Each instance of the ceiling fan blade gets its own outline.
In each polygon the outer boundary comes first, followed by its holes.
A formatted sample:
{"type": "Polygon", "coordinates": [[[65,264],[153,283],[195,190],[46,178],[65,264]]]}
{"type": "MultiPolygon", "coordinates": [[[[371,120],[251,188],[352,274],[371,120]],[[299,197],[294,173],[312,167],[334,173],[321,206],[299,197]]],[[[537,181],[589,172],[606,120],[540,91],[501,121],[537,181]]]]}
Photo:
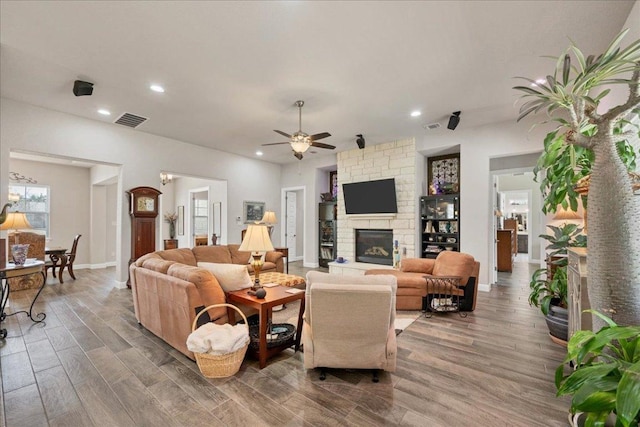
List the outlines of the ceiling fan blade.
{"type": "Polygon", "coordinates": [[[314,141],[312,141],[311,146],[313,147],[329,149],[335,149],[335,146],[323,143],[319,143],[314,141]]]}
{"type": "Polygon", "coordinates": [[[310,136],[311,140],[315,141],[321,139],[332,136],[331,135],[331,134],[327,132],[324,132],[320,133],[313,135],[310,136]]]}
{"type": "Polygon", "coordinates": [[[303,157],[302,153],[294,152],[294,158],[295,156],[298,160],[302,160],[303,158],[303,157]]]}
{"type": "Polygon", "coordinates": [[[278,130],[274,130],[274,132],[278,133],[288,138],[292,138],[290,137],[292,136],[282,131],[278,130]]]}
{"type": "Polygon", "coordinates": [[[290,142],[280,142],[276,143],[270,143],[262,144],[262,146],[280,145],[283,144],[290,144],[290,142]]]}

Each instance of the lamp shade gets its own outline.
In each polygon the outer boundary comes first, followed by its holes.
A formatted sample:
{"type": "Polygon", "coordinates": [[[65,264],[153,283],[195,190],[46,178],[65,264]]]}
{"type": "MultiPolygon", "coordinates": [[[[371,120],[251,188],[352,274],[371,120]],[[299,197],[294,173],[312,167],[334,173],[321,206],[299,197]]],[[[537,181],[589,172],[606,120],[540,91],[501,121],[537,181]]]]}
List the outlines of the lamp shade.
{"type": "Polygon", "coordinates": [[[570,209],[565,209],[564,207],[560,206],[559,206],[555,215],[552,220],[579,220],[583,218],[576,212],[569,208],[570,209]]]}
{"type": "Polygon", "coordinates": [[[32,227],[28,221],[25,214],[20,212],[10,212],[7,216],[6,221],[0,225],[0,230],[12,230],[31,229],[32,227]]]}
{"type": "Polygon", "coordinates": [[[261,221],[261,222],[266,224],[268,225],[275,224],[277,223],[277,219],[274,211],[266,211],[261,221]]]}
{"type": "Polygon", "coordinates": [[[247,228],[245,235],[239,249],[240,251],[261,252],[273,251],[274,248],[269,237],[267,226],[260,224],[250,224],[247,228]]]}

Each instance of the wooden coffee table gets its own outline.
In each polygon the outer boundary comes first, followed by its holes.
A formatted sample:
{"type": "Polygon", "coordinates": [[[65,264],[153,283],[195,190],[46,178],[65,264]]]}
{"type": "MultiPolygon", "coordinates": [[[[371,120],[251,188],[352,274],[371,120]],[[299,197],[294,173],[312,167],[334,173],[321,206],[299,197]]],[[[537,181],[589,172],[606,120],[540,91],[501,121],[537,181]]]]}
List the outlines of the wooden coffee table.
{"type": "MultiPolygon", "coordinates": [[[[255,308],[259,311],[259,349],[257,353],[260,369],[265,368],[267,359],[289,347],[295,343],[295,351],[299,351],[303,321],[303,315],[305,307],[305,291],[301,290],[296,293],[291,293],[286,291],[299,291],[288,287],[277,286],[275,287],[264,288],[267,293],[264,299],[259,299],[254,296],[247,293],[250,289],[241,290],[227,293],[227,302],[245,305],[250,307],[255,308]],[[292,302],[300,299],[300,305],[297,328],[295,338],[292,342],[287,342],[271,348],[267,348],[267,331],[272,315],[272,308],[279,305],[292,302]]],[[[235,325],[235,310],[228,308],[227,311],[230,323],[235,325]]]]}

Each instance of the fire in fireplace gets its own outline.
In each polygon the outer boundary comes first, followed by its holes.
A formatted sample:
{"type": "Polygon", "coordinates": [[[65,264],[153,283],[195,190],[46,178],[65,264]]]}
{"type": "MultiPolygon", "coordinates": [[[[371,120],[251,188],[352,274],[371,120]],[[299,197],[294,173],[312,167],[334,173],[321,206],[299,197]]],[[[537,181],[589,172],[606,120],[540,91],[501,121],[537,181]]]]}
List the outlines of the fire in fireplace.
{"type": "Polygon", "coordinates": [[[355,258],[356,262],[371,263],[385,265],[393,265],[393,230],[361,229],[355,229],[355,258]]]}

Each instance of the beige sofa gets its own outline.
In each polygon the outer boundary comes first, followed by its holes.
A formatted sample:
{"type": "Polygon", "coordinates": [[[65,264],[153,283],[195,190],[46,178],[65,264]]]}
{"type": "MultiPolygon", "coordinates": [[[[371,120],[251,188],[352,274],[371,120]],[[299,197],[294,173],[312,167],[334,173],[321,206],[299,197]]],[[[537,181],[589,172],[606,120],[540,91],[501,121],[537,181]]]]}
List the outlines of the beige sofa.
{"type": "MultiPolygon", "coordinates": [[[[193,353],[186,348],[186,340],[191,331],[192,323],[197,313],[204,307],[214,304],[226,303],[226,299],[224,291],[212,273],[204,268],[197,267],[197,262],[228,263],[248,265],[250,274],[254,271],[249,264],[250,252],[238,251],[239,245],[226,246],[198,246],[191,249],[184,248],[153,252],[143,256],[130,265],[130,280],[133,296],[135,314],[138,322],[150,331],[190,358],[194,358],[193,353]]],[[[266,254],[262,272],[278,271],[283,272],[284,266],[281,252],[272,251],[266,254]]],[[[217,323],[226,323],[228,319],[225,307],[208,310],[209,320],[205,314],[198,321],[212,320],[217,323]]]]}

